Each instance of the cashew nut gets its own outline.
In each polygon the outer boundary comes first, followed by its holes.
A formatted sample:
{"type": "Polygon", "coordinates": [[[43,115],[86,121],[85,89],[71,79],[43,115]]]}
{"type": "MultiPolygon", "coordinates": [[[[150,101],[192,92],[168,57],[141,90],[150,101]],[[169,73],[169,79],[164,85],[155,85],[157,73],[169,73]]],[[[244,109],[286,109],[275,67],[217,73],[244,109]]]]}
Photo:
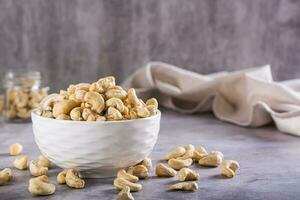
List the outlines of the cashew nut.
{"type": "Polygon", "coordinates": [[[29,168],[31,175],[36,176],[47,175],[48,171],[48,167],[44,167],[39,165],[38,162],[39,161],[32,160],[30,163],[29,168]]]}
{"type": "Polygon", "coordinates": [[[65,181],[66,179],[66,183],[69,187],[79,189],[84,188],[85,184],[85,181],[79,178],[79,174],[78,171],[77,171],[73,169],[68,169],[67,171],[65,181]]]}
{"type": "Polygon", "coordinates": [[[222,160],[224,158],[224,154],[222,152],[218,151],[210,151],[209,154],[215,154],[220,156],[221,158],[222,156],[222,160]]]}
{"type": "Polygon", "coordinates": [[[86,90],[78,89],[76,89],[74,93],[74,96],[75,100],[80,101],[80,102],[84,101],[84,97],[87,92],[86,90]]]}
{"type": "Polygon", "coordinates": [[[16,113],[17,117],[18,117],[22,119],[26,119],[30,118],[31,113],[31,109],[23,108],[17,108],[17,115],[16,113]]]}
{"type": "Polygon", "coordinates": [[[146,103],[147,106],[152,105],[153,105],[155,109],[158,109],[158,102],[155,98],[151,98],[147,100],[146,103]]]}
{"type": "Polygon", "coordinates": [[[140,106],[136,108],[137,112],[137,115],[142,118],[145,118],[150,116],[151,114],[149,110],[148,111],[147,107],[143,106],[140,106]]]}
{"type": "Polygon", "coordinates": [[[184,147],[186,151],[184,155],[182,157],[183,159],[192,158],[193,158],[194,153],[195,149],[195,147],[191,144],[188,145],[184,147]]]}
{"type": "Polygon", "coordinates": [[[138,182],[139,180],[139,178],[138,177],[128,173],[123,169],[121,170],[119,170],[117,174],[118,179],[119,178],[123,178],[133,183],[138,182]]]}
{"type": "Polygon", "coordinates": [[[129,111],[130,119],[137,119],[138,117],[137,113],[133,110],[131,110],[129,111]]]}
{"type": "Polygon", "coordinates": [[[69,114],[71,110],[81,104],[79,104],[79,103],[73,100],[68,100],[64,99],[64,100],[59,101],[55,103],[54,102],[53,111],[53,115],[55,118],[59,116],[61,114],[69,114]]]}
{"type": "Polygon", "coordinates": [[[145,158],[140,164],[145,166],[146,167],[148,171],[150,171],[152,167],[152,162],[150,158],[145,158]]]}
{"type": "Polygon", "coordinates": [[[126,98],[127,97],[127,93],[122,87],[118,86],[116,86],[109,88],[105,93],[106,100],[107,99],[109,99],[114,97],[122,100],[126,98]]]}
{"type": "Polygon", "coordinates": [[[60,90],[59,95],[63,97],[64,99],[68,99],[69,95],[67,91],[63,90],[60,90]]]}
{"type": "Polygon", "coordinates": [[[74,89],[73,93],[75,93],[76,90],[80,90],[89,91],[89,89],[91,85],[88,83],[78,83],[80,84],[76,84],[74,87],[74,89]]]}
{"type": "Polygon", "coordinates": [[[107,120],[122,120],[123,118],[122,114],[117,109],[113,107],[109,107],[107,111],[107,115],[106,116],[107,120]]]}
{"type": "Polygon", "coordinates": [[[118,193],[117,200],[134,200],[134,199],[131,193],[130,192],[130,188],[127,186],[125,187],[118,193]]]}
{"type": "Polygon", "coordinates": [[[64,170],[57,175],[57,182],[60,184],[66,184],[66,178],[67,170],[66,169],[64,170]]]}
{"type": "Polygon", "coordinates": [[[46,111],[51,111],[54,104],[56,102],[60,101],[64,99],[64,96],[54,93],[55,94],[51,94],[44,98],[43,99],[40,103],[42,109],[45,111],[48,110],[46,111]]]}
{"type": "Polygon", "coordinates": [[[16,96],[15,99],[15,103],[17,107],[21,108],[26,106],[29,100],[29,97],[27,93],[23,91],[18,91],[16,96]]]}
{"type": "Polygon", "coordinates": [[[130,189],[130,191],[137,192],[135,191],[140,191],[142,189],[142,185],[137,183],[133,183],[123,178],[116,178],[114,181],[114,186],[119,189],[121,190],[125,188],[125,187],[129,187],[130,189]]]}
{"type": "Polygon", "coordinates": [[[148,169],[143,165],[137,165],[135,166],[129,167],[127,171],[127,173],[131,174],[138,177],[138,178],[143,179],[148,177],[149,175],[148,169]]]}
{"type": "Polygon", "coordinates": [[[200,177],[200,175],[196,172],[188,168],[182,168],[178,173],[178,177],[179,181],[194,181],[199,179],[200,177]]]}
{"type": "MultiPolygon", "coordinates": [[[[70,85],[66,91],[61,89],[60,94],[52,94],[43,99],[41,103],[41,109],[35,112],[44,117],[66,120],[87,121],[96,121],[129,120],[148,117],[157,113],[158,107],[158,101],[154,98],[149,99],[144,104],[143,100],[138,98],[134,89],[132,88],[128,90],[128,94],[121,86],[116,85],[114,77],[108,76],[97,81],[91,84],[85,83],[80,83],[76,85],[70,85]]],[[[17,108],[11,106],[10,111],[6,113],[13,116],[20,115],[20,117],[27,117],[28,113],[29,113],[27,107],[17,108]]],[[[29,100],[29,101],[41,98],[35,92],[29,100]]],[[[16,96],[13,92],[10,96],[16,96]]]]}
{"type": "Polygon", "coordinates": [[[231,160],[227,160],[223,162],[221,166],[221,173],[225,176],[231,178],[235,176],[237,170],[239,169],[239,165],[237,161],[231,160]]]}
{"type": "Polygon", "coordinates": [[[185,159],[177,159],[173,158],[168,161],[169,166],[176,170],[179,170],[185,167],[187,167],[191,165],[192,165],[193,161],[191,158],[185,159]]]}
{"type": "Polygon", "coordinates": [[[103,116],[98,115],[96,118],[96,121],[106,121],[106,118],[103,116]]]}
{"type": "Polygon", "coordinates": [[[48,183],[48,177],[45,175],[43,175],[38,177],[30,179],[29,181],[29,185],[28,189],[31,194],[35,195],[39,195],[43,196],[46,195],[50,195],[54,193],[55,191],[55,185],[50,183],[48,183]]]}
{"type": "Polygon", "coordinates": [[[90,115],[94,115],[94,112],[89,108],[84,108],[82,111],[82,118],[85,120],[87,120],[90,115]]]}
{"type": "Polygon", "coordinates": [[[91,104],[91,109],[99,114],[104,110],[105,106],[105,102],[101,94],[100,94],[96,92],[94,92],[90,91],[86,93],[84,97],[84,101],[89,104],[91,104]]]}
{"type": "Polygon", "coordinates": [[[200,147],[202,146],[198,147],[198,148],[194,150],[193,155],[193,159],[197,161],[198,161],[202,158],[204,157],[208,154],[204,147],[200,147]]]}
{"type": "Polygon", "coordinates": [[[109,107],[113,107],[117,109],[122,113],[124,112],[125,108],[125,106],[121,99],[119,99],[114,97],[112,98],[107,100],[106,102],[106,106],[109,107]]]}
{"type": "Polygon", "coordinates": [[[27,169],[28,165],[28,157],[26,156],[22,156],[15,158],[15,159],[13,163],[16,168],[20,170],[24,170],[27,169]]]}
{"type": "Polygon", "coordinates": [[[112,76],[107,76],[109,77],[105,77],[98,80],[95,84],[95,86],[98,92],[102,93],[106,91],[110,88],[114,87],[116,85],[115,82],[115,78],[112,76]]]}
{"type": "Polygon", "coordinates": [[[138,107],[142,106],[142,104],[139,100],[137,96],[134,88],[130,88],[128,91],[128,101],[132,107],[138,107]]]}
{"type": "Polygon", "coordinates": [[[69,115],[65,114],[61,114],[57,116],[56,119],[63,120],[70,120],[71,119],[69,115]]]}
{"type": "Polygon", "coordinates": [[[41,166],[49,168],[51,166],[51,162],[46,156],[42,155],[39,156],[38,164],[41,166]]]}
{"type": "Polygon", "coordinates": [[[21,153],[23,149],[22,145],[18,143],[16,143],[11,145],[10,145],[9,149],[9,153],[12,157],[13,156],[17,155],[21,153]]]}
{"type": "Polygon", "coordinates": [[[175,184],[170,187],[171,190],[176,190],[191,191],[196,191],[198,188],[198,186],[196,182],[183,182],[175,184]]]}
{"type": "Polygon", "coordinates": [[[177,173],[178,172],[173,169],[161,163],[158,163],[156,166],[156,175],[159,177],[174,177],[177,173]]]}
{"type": "Polygon", "coordinates": [[[45,117],[50,118],[54,118],[53,113],[51,111],[45,110],[42,112],[42,116],[45,117]]]}
{"type": "Polygon", "coordinates": [[[12,170],[10,168],[6,168],[1,171],[0,172],[0,186],[7,184],[8,182],[12,180],[13,176],[12,174],[12,170]]]}
{"type": "Polygon", "coordinates": [[[176,148],[166,155],[165,156],[165,160],[168,160],[173,158],[177,158],[184,155],[186,151],[187,150],[183,147],[178,147],[176,148]]]}
{"type": "Polygon", "coordinates": [[[209,167],[215,167],[219,166],[222,162],[223,158],[220,154],[210,153],[209,154],[205,156],[198,161],[199,165],[209,167]]]}

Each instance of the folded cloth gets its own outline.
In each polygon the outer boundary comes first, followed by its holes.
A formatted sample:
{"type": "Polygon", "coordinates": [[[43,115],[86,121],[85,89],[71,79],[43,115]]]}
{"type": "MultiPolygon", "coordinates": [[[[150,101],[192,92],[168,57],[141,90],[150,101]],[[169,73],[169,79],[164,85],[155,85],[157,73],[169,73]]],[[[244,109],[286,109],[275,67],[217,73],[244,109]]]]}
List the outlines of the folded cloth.
{"type": "Polygon", "coordinates": [[[271,69],[269,65],[250,69],[232,72],[223,72],[206,75],[199,74],[189,71],[161,62],[150,62],[146,66],[141,68],[131,75],[123,84],[124,87],[132,87],[136,88],[138,94],[144,97],[156,96],[161,105],[170,109],[184,113],[192,113],[208,111],[212,111],[216,117],[221,120],[244,126],[249,126],[256,127],[265,125],[274,121],[277,127],[280,131],[300,136],[300,80],[293,80],[281,82],[274,82],[272,78],[271,69]]]}

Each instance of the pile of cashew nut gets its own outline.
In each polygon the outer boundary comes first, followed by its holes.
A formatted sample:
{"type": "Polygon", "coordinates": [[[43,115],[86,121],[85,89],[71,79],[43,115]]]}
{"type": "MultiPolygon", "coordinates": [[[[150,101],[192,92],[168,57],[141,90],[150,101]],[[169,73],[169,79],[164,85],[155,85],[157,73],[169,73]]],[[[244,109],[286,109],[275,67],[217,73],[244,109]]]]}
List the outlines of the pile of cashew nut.
{"type": "Polygon", "coordinates": [[[39,107],[39,104],[44,97],[48,95],[48,89],[50,88],[43,88],[38,90],[22,89],[18,89],[20,88],[16,89],[8,89],[6,92],[6,98],[4,114],[7,119],[21,119],[25,120],[30,118],[31,111],[34,109],[39,107]]]}
{"type": "MultiPolygon", "coordinates": [[[[41,196],[50,195],[54,194],[56,189],[55,184],[48,182],[48,170],[51,166],[51,162],[45,155],[40,155],[37,160],[31,160],[30,162],[28,156],[24,155],[19,155],[23,152],[23,147],[20,143],[16,143],[9,146],[9,156],[15,156],[13,163],[14,167],[18,170],[25,170],[29,169],[30,175],[34,177],[29,180],[28,191],[35,196],[41,196]]],[[[57,175],[57,184],[65,184],[69,187],[79,189],[84,188],[85,184],[85,181],[79,177],[79,172],[74,169],[65,169],[57,175]]],[[[0,173],[0,186],[6,185],[13,180],[13,170],[9,168],[4,168],[0,173]]]]}
{"type": "MultiPolygon", "coordinates": [[[[164,156],[165,163],[161,162],[156,163],[155,171],[156,177],[163,177],[168,178],[177,177],[178,182],[170,186],[170,190],[190,191],[190,192],[198,190],[198,186],[197,182],[201,177],[199,173],[190,168],[194,162],[203,167],[220,167],[220,173],[227,178],[233,178],[236,174],[240,166],[237,161],[231,160],[224,160],[224,156],[222,152],[218,151],[212,151],[208,152],[204,147],[200,146],[196,148],[193,145],[189,144],[190,145],[177,147],[164,156]]],[[[40,155],[38,159],[29,161],[28,155],[21,155],[23,148],[21,144],[16,143],[9,146],[9,154],[12,156],[17,156],[13,163],[16,169],[21,170],[29,169],[30,173],[33,177],[29,181],[28,191],[34,195],[50,195],[55,193],[55,184],[48,182],[48,170],[51,165],[51,163],[46,156],[40,155]]],[[[140,162],[140,163],[118,171],[112,184],[120,191],[116,198],[120,200],[135,200],[131,192],[137,192],[142,190],[143,186],[139,182],[140,180],[149,178],[151,176],[152,162],[150,158],[146,158],[140,162]]],[[[85,181],[79,177],[79,172],[74,169],[65,169],[59,173],[56,178],[58,184],[66,184],[69,188],[81,189],[85,187],[85,181]]],[[[0,171],[0,186],[7,184],[13,179],[13,170],[6,168],[0,171]]]]}
{"type": "MultiPolygon", "coordinates": [[[[173,177],[177,176],[179,182],[170,186],[170,190],[190,191],[190,192],[198,190],[198,185],[196,181],[200,179],[200,174],[193,170],[189,168],[193,163],[197,163],[201,166],[206,167],[216,167],[220,166],[220,171],[222,175],[229,178],[233,178],[239,168],[238,162],[233,160],[224,160],[224,156],[222,152],[218,151],[213,151],[207,152],[205,148],[201,146],[196,148],[193,145],[189,144],[190,145],[177,147],[169,153],[165,155],[165,159],[166,163],[158,162],[155,168],[155,173],[157,177],[173,177]]],[[[133,195],[129,192],[136,192],[142,190],[142,185],[138,183],[139,179],[144,179],[149,177],[151,172],[152,164],[151,160],[147,158],[135,166],[128,167],[127,170],[123,169],[117,173],[117,177],[114,181],[114,186],[120,191],[117,197],[120,200],[134,200],[133,195]]]]}
{"type": "Polygon", "coordinates": [[[71,85],[65,90],[61,90],[59,94],[52,94],[45,98],[40,104],[41,105],[37,112],[41,116],[63,120],[88,121],[109,121],[126,120],[149,117],[156,114],[158,110],[158,101],[154,98],[149,99],[145,102],[137,97],[135,90],[131,88],[127,91],[120,86],[116,85],[115,78],[109,75],[108,77],[102,78],[95,82],[90,84],[88,83],[80,83],[75,85],[71,85]]]}

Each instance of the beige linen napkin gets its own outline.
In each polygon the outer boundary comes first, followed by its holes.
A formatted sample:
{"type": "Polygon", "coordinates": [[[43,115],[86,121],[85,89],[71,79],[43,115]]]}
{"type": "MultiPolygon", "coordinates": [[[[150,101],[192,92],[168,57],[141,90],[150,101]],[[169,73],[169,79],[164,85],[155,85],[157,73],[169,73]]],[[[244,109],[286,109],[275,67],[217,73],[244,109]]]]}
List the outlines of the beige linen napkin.
{"type": "Polygon", "coordinates": [[[272,78],[271,70],[269,65],[261,67],[233,72],[224,72],[206,75],[198,74],[190,71],[184,70],[168,64],[160,62],[152,62],[143,67],[138,70],[123,83],[123,87],[134,87],[141,96],[148,97],[153,95],[158,98],[160,105],[184,113],[191,113],[207,111],[213,111],[216,117],[222,120],[243,126],[250,126],[255,127],[264,125],[274,121],[277,127],[280,131],[300,136],[300,80],[294,80],[282,82],[274,82],[272,78]]]}

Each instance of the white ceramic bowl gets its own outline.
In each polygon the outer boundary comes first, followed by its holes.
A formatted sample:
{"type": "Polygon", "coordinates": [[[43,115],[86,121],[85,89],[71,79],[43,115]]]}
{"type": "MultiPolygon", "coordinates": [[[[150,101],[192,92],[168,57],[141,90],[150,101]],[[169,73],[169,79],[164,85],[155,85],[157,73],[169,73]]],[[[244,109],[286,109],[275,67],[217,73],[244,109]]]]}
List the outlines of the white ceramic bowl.
{"type": "Polygon", "coordinates": [[[96,122],[76,121],[60,120],[42,117],[38,115],[33,110],[32,115],[33,131],[36,142],[41,152],[49,158],[55,164],[62,168],[75,168],[79,170],[82,177],[89,178],[93,178],[110,177],[115,176],[116,170],[138,163],[150,154],[157,140],[160,127],[160,121],[161,115],[159,111],[157,115],[146,118],[133,120],[96,122]]]}

